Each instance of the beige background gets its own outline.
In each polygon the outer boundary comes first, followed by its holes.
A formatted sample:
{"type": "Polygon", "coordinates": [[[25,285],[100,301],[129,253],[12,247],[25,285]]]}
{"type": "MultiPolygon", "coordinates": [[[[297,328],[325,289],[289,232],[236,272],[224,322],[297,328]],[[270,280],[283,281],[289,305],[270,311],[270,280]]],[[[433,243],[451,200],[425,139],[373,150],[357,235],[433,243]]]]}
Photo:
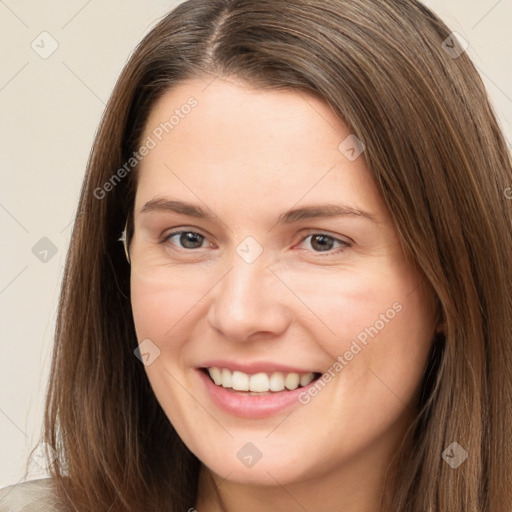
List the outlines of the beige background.
{"type": "MultiPolygon", "coordinates": [[[[2,242],[0,273],[1,348],[0,385],[0,487],[17,482],[22,478],[28,451],[36,445],[41,425],[43,400],[47,381],[59,289],[71,226],[87,158],[102,111],[117,78],[130,53],[146,32],[179,1],[123,2],[119,0],[28,1],[0,0],[0,40],[1,55],[0,82],[0,154],[1,158],[0,219],[2,242]],[[58,44],[56,51],[45,60],[39,55],[50,50],[52,44],[58,44]],[[34,247],[51,251],[38,257],[32,252],[34,247]],[[45,237],[51,241],[39,241],[45,237]]],[[[427,4],[437,12],[453,30],[459,32],[470,44],[469,53],[482,74],[508,139],[512,141],[512,45],[510,41],[510,22],[512,18],[512,0],[430,0],[427,4]]],[[[30,465],[29,479],[42,475],[45,471],[33,460],[30,465]]]]}

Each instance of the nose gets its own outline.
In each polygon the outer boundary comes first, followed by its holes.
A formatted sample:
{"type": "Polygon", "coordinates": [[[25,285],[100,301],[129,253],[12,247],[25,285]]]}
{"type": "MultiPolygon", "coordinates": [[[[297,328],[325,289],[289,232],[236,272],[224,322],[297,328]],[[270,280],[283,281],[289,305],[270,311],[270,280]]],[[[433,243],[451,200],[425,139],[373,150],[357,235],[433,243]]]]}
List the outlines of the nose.
{"type": "Polygon", "coordinates": [[[247,341],[262,337],[272,338],[284,334],[291,320],[291,316],[286,304],[287,292],[286,288],[266,265],[263,257],[252,263],[248,263],[234,253],[231,263],[231,268],[218,284],[212,291],[212,299],[208,314],[208,321],[211,326],[225,337],[233,341],[247,341]]]}

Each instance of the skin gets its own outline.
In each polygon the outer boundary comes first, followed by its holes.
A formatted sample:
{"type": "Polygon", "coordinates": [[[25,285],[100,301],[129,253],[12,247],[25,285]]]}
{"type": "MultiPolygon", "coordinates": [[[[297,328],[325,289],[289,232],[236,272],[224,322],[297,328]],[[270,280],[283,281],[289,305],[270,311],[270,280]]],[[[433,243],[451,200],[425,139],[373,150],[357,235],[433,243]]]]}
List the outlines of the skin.
{"type": "Polygon", "coordinates": [[[318,511],[368,512],[377,510],[385,471],[414,416],[418,390],[435,330],[433,295],[419,271],[407,262],[389,213],[362,155],[352,162],[337,147],[351,132],[320,99],[294,91],[262,91],[231,78],[186,80],[166,93],[150,112],[143,140],[192,96],[199,102],[140,163],[135,204],[134,233],[129,252],[132,259],[131,298],[138,341],[149,339],[161,352],[145,369],[159,403],[185,444],[202,462],[197,502],[189,504],[202,512],[239,510],[242,502],[246,511],[318,511]],[[209,359],[230,359],[242,361],[273,361],[324,372],[349,349],[353,340],[397,302],[402,308],[307,405],[300,404],[265,419],[239,418],[217,408],[204,390],[196,368],[209,359]],[[289,225],[276,224],[279,214],[293,208],[327,202],[354,207],[372,214],[376,222],[356,216],[301,220],[289,225]],[[140,212],[148,200],[161,197],[194,203],[217,216],[213,222],[165,211],[140,212]],[[157,242],[174,227],[204,235],[191,250],[181,245],[179,235],[161,245],[157,242]],[[260,256],[249,264],[237,254],[236,247],[249,235],[264,248],[260,256]],[[263,453],[261,459],[250,469],[240,462],[236,453],[249,441],[263,453]],[[351,244],[349,248],[331,239],[326,251],[312,238],[321,233],[351,244]]]}

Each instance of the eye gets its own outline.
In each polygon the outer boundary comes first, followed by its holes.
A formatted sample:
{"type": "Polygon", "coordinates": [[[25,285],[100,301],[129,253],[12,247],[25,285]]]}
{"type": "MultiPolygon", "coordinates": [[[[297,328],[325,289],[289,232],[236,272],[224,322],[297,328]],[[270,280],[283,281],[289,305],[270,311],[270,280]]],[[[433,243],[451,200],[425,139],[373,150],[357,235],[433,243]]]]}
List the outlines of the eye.
{"type": "Polygon", "coordinates": [[[180,231],[176,231],[169,233],[162,239],[161,243],[166,243],[175,237],[179,236],[178,241],[180,245],[179,249],[186,249],[188,250],[201,248],[202,244],[206,241],[206,237],[197,232],[191,231],[182,230],[180,231]]]}
{"type": "Polygon", "coordinates": [[[303,243],[310,238],[310,245],[316,250],[313,252],[329,252],[329,254],[337,253],[342,251],[346,248],[352,245],[346,241],[336,238],[326,233],[314,233],[309,235],[302,239],[301,243],[303,243]],[[333,247],[338,243],[338,250],[332,251],[333,247]]]}
{"type": "MultiPolygon", "coordinates": [[[[301,240],[301,244],[310,239],[310,245],[315,250],[312,252],[322,252],[332,254],[338,253],[351,246],[349,242],[339,239],[326,233],[321,233],[317,232],[308,235],[301,240]],[[331,250],[336,248],[336,243],[339,250],[331,250]]],[[[160,243],[170,243],[175,246],[176,244],[169,241],[177,237],[178,245],[177,249],[190,250],[208,247],[213,247],[212,243],[202,245],[208,240],[205,236],[195,231],[179,230],[168,233],[163,238],[160,243]]]]}

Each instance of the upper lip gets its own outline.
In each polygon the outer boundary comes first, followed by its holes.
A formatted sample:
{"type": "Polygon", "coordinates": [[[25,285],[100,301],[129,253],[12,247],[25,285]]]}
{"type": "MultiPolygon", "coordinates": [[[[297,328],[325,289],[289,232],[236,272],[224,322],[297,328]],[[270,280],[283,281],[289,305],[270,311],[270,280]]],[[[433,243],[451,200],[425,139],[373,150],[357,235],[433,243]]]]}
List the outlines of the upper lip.
{"type": "Polygon", "coordinates": [[[285,365],[273,362],[260,361],[256,362],[238,362],[222,360],[214,360],[210,361],[206,361],[197,368],[210,368],[214,367],[221,368],[225,368],[231,371],[239,371],[250,375],[262,372],[267,373],[279,372],[288,373],[297,373],[301,374],[312,373],[322,373],[312,369],[307,369],[285,365]]]}

